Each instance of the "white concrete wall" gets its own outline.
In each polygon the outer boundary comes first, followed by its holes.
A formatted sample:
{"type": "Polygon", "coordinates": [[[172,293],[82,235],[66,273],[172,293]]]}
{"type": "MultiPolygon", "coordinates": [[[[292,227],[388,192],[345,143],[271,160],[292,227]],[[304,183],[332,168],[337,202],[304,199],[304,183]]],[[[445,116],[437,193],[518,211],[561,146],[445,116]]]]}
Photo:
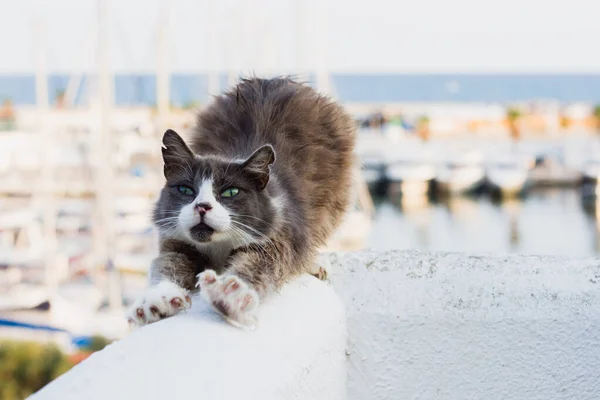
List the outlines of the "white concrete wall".
{"type": "Polygon", "coordinates": [[[259,315],[259,326],[255,332],[243,331],[225,323],[198,298],[194,298],[192,307],[187,313],[142,328],[93,355],[30,398],[34,400],[81,400],[192,399],[211,400],[246,399],[269,400],[292,399],[341,400],[346,398],[345,343],[345,318],[343,306],[330,286],[310,276],[305,276],[285,287],[280,294],[262,305],[259,315]]]}
{"type": "Polygon", "coordinates": [[[367,253],[333,254],[330,276],[348,311],[348,400],[409,399],[509,399],[513,400],[600,399],[600,259],[579,260],[551,257],[498,257],[455,254],[437,254],[414,252],[367,253]]]}
{"type": "Polygon", "coordinates": [[[285,288],[281,295],[262,305],[259,330],[250,335],[225,324],[198,300],[189,313],[149,326],[96,354],[32,398],[36,400],[57,399],[232,399],[381,400],[425,399],[600,400],[600,259],[581,260],[551,257],[497,256],[410,252],[330,254],[330,276],[333,286],[346,307],[348,340],[346,345],[343,309],[331,287],[310,277],[304,277],[285,288]]]}

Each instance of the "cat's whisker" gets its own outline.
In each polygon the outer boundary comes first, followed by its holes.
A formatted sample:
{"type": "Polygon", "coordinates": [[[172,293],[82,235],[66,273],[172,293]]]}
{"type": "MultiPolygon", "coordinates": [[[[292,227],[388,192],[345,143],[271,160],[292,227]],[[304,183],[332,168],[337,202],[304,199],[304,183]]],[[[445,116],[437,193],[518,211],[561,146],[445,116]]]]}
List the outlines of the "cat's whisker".
{"type": "Polygon", "coordinates": [[[232,219],[236,217],[241,218],[251,218],[258,221],[263,223],[268,226],[272,228],[274,228],[274,225],[268,222],[261,218],[255,216],[243,214],[232,214],[231,217],[232,219]]]}
{"type": "Polygon", "coordinates": [[[238,224],[238,225],[251,231],[255,233],[266,240],[270,242],[271,240],[270,238],[263,233],[254,228],[239,221],[235,220],[232,219],[232,223],[238,224]]]}
{"type": "Polygon", "coordinates": [[[192,219],[178,218],[168,218],[170,219],[165,218],[165,219],[158,220],[154,223],[159,226],[170,225],[180,225],[181,223],[186,224],[188,224],[193,221],[192,219]]]}
{"type": "Polygon", "coordinates": [[[268,237],[264,236],[265,241],[263,242],[256,241],[256,238],[249,234],[248,232],[244,231],[240,228],[235,228],[241,230],[242,230],[245,235],[248,239],[249,237],[248,244],[253,245],[254,248],[258,250],[265,256],[269,258],[273,261],[275,261],[273,257],[273,252],[277,249],[275,245],[268,237]],[[269,248],[266,247],[269,246],[269,248]]]}
{"type": "Polygon", "coordinates": [[[240,241],[239,245],[250,243],[253,241],[253,238],[245,232],[240,229],[236,227],[232,227],[231,232],[236,235],[236,238],[240,241]]]}
{"type": "Polygon", "coordinates": [[[258,242],[256,242],[256,238],[253,236],[248,232],[239,227],[235,225],[231,227],[240,235],[243,240],[244,244],[258,244],[258,242]]]}
{"type": "Polygon", "coordinates": [[[256,242],[254,238],[250,236],[247,232],[240,230],[240,228],[235,228],[236,233],[239,235],[241,234],[244,240],[241,244],[251,245],[253,249],[258,252],[264,257],[269,260],[274,262],[275,260],[273,252],[266,248],[264,243],[256,242]]]}
{"type": "Polygon", "coordinates": [[[166,236],[169,236],[178,234],[180,231],[179,226],[175,225],[171,226],[167,226],[161,227],[158,228],[162,228],[161,231],[162,234],[166,236]]]}
{"type": "Polygon", "coordinates": [[[156,220],[157,223],[163,221],[175,221],[179,220],[179,216],[170,216],[172,217],[167,217],[161,218],[156,220]]]}
{"type": "Polygon", "coordinates": [[[236,225],[232,225],[231,228],[233,230],[239,234],[240,235],[244,237],[247,241],[252,242],[256,239],[250,234],[236,225]]]}
{"type": "Polygon", "coordinates": [[[175,210],[177,211],[164,211],[160,213],[162,213],[168,216],[171,216],[180,215],[180,210],[175,210]]]}
{"type": "Polygon", "coordinates": [[[230,227],[230,228],[227,232],[230,238],[232,243],[236,246],[241,246],[245,245],[249,242],[251,242],[253,238],[250,237],[244,232],[235,227],[230,227]]]}

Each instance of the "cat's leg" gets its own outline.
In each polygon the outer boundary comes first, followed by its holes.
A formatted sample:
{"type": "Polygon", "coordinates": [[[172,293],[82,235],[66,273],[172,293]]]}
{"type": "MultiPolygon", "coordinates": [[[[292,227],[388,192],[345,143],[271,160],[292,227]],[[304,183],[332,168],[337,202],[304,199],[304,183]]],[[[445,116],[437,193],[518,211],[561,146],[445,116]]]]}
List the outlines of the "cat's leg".
{"type": "Polygon", "coordinates": [[[199,274],[197,285],[200,289],[201,294],[215,310],[224,316],[226,320],[236,326],[254,327],[256,323],[255,315],[260,299],[266,295],[270,290],[277,288],[290,277],[298,273],[298,268],[290,268],[285,251],[274,251],[267,253],[263,250],[257,249],[251,249],[241,252],[235,253],[228,262],[228,267],[225,273],[220,275],[213,270],[207,270],[199,274]]]}
{"type": "Polygon", "coordinates": [[[195,278],[199,269],[195,259],[178,252],[170,252],[159,255],[153,262],[150,269],[150,285],[135,301],[127,314],[128,321],[135,326],[142,326],[174,315],[190,307],[191,303],[190,293],[195,290],[195,278]]]}

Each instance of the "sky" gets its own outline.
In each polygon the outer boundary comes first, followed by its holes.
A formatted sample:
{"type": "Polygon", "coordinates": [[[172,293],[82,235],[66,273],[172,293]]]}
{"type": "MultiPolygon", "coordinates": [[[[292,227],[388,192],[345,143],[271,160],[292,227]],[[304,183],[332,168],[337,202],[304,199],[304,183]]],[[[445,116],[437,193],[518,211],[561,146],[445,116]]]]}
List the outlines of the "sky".
{"type": "MultiPolygon", "coordinates": [[[[238,0],[105,0],[109,17],[108,63],[115,73],[154,73],[157,62],[156,40],[158,25],[166,26],[168,66],[173,72],[198,73],[213,69],[219,70],[294,72],[322,67],[333,72],[362,73],[454,73],[458,72],[505,73],[600,73],[600,54],[598,50],[600,1],[595,0],[238,0]]],[[[97,0],[0,0],[0,74],[31,73],[35,70],[36,51],[45,53],[49,72],[64,73],[92,71],[96,68],[97,0]],[[35,42],[46,43],[35,47],[35,42]]]]}

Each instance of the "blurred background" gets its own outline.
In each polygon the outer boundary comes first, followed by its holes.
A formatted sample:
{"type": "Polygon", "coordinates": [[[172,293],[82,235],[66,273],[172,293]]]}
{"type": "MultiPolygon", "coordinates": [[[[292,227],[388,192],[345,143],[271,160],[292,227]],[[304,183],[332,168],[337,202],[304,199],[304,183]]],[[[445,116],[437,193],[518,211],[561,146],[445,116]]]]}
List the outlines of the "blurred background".
{"type": "Polygon", "coordinates": [[[197,112],[244,76],[292,75],[341,102],[355,118],[358,130],[355,206],[326,250],[399,249],[596,256],[600,253],[600,224],[597,182],[600,171],[600,54],[597,50],[599,4],[594,0],[454,0],[370,0],[53,0],[0,0],[0,310],[0,376],[12,376],[11,384],[0,387],[0,399],[21,398],[110,341],[128,333],[123,311],[146,283],[145,274],[156,251],[156,238],[148,216],[163,182],[160,139],[166,128],[188,135],[197,112]]]}

